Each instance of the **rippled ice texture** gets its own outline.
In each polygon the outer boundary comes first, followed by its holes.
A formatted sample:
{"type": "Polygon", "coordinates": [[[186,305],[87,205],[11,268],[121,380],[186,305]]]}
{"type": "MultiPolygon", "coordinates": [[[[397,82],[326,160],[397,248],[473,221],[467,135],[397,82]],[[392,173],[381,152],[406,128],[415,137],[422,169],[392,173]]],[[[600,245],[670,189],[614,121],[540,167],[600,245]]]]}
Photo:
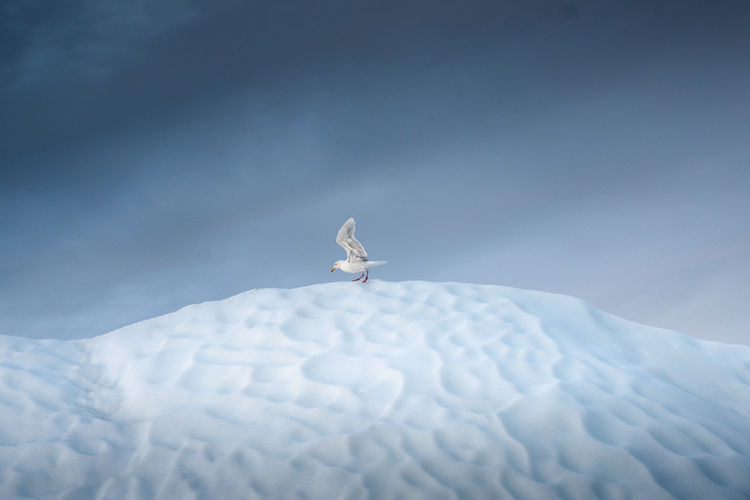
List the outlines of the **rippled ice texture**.
{"type": "Polygon", "coordinates": [[[684,335],[635,324],[601,312],[574,298],[495,286],[414,282],[391,283],[373,280],[367,283],[334,283],[289,290],[253,290],[223,301],[198,304],[94,338],[76,341],[33,340],[0,336],[0,498],[263,498],[529,498],[750,498],[750,348],[699,341],[684,335]]]}

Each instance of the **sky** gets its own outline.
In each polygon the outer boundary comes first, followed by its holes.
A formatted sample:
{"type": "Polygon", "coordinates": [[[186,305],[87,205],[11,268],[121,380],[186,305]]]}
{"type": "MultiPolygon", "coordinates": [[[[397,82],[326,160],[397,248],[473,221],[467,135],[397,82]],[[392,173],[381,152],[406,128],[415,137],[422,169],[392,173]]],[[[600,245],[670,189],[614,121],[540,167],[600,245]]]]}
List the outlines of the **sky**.
{"type": "Polygon", "coordinates": [[[90,337],[197,302],[221,299],[252,288],[295,287],[352,277],[329,269],[344,253],[335,243],[336,231],[349,216],[357,220],[357,236],[372,258],[389,260],[372,277],[396,281],[411,279],[499,284],[575,295],[606,311],[640,322],[718,341],[750,344],[750,216],[750,9],[745,1],[593,1],[303,1],[163,0],[8,1],[0,6],[0,334],[58,338],[90,337]]]}

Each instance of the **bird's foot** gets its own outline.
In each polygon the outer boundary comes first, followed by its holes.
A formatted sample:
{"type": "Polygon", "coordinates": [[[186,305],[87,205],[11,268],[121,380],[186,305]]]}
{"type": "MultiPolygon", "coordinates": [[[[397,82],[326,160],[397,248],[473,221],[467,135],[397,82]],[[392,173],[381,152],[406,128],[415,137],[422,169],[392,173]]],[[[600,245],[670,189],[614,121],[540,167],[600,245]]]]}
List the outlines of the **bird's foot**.
{"type": "MultiPolygon", "coordinates": [[[[358,278],[351,280],[354,281],[359,281],[365,274],[366,273],[362,273],[358,278]]],[[[365,280],[366,282],[366,279],[365,280]]]]}
{"type": "Polygon", "coordinates": [[[370,270],[366,271],[366,275],[364,281],[363,279],[363,283],[367,282],[367,281],[369,277],[369,271],[370,270]]]}

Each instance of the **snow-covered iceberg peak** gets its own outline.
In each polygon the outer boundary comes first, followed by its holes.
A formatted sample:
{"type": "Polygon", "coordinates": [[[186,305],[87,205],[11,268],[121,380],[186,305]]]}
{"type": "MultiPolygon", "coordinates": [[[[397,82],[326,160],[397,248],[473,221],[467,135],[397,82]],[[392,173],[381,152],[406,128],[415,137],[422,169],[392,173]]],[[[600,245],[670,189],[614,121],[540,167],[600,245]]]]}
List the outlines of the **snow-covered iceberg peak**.
{"type": "Polygon", "coordinates": [[[0,336],[0,497],[5,498],[436,498],[750,498],[750,348],[712,343],[618,319],[569,297],[496,286],[372,281],[366,283],[333,283],[288,290],[258,289],[222,301],[198,304],[91,339],[76,341],[33,340],[0,336]]]}

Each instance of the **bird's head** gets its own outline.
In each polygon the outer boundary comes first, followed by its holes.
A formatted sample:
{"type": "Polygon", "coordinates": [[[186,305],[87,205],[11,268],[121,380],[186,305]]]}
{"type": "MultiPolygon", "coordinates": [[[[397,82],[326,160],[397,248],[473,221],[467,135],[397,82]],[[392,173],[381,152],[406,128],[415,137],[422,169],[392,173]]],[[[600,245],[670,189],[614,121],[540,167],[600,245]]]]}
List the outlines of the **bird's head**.
{"type": "Polygon", "coordinates": [[[341,264],[345,261],[339,260],[337,261],[336,261],[330,271],[332,272],[337,269],[340,268],[341,264]]]}

